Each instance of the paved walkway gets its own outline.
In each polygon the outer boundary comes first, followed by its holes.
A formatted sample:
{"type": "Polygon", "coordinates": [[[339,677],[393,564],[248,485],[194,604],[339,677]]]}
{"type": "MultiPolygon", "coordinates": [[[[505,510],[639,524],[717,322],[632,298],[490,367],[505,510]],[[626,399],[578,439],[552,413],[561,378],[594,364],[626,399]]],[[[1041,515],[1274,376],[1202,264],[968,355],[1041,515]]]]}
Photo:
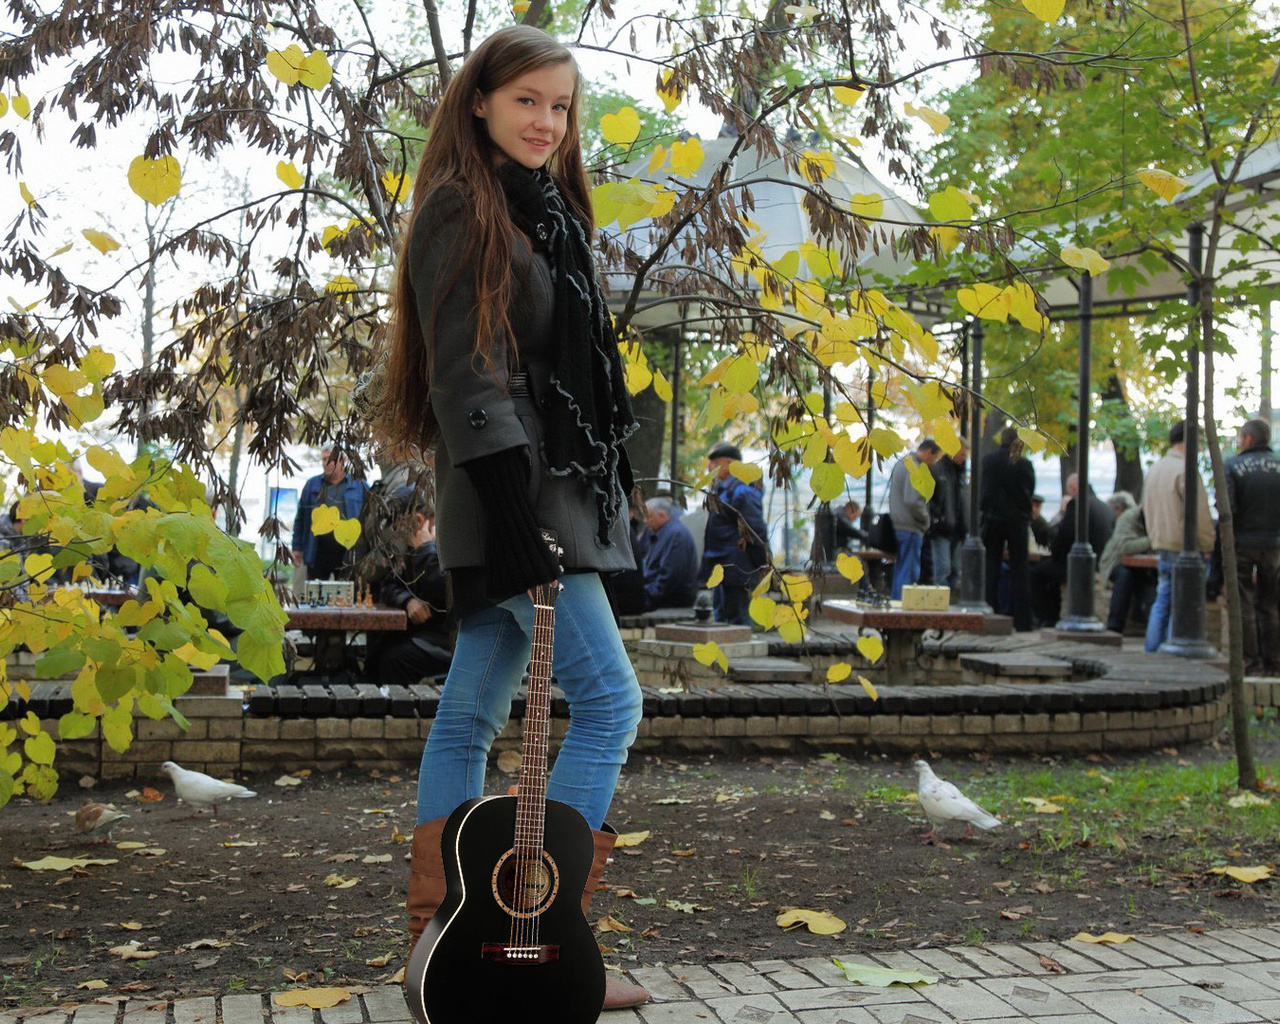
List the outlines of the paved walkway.
{"type": "MultiPolygon", "coordinates": [[[[639,969],[629,973],[652,992],[655,1001],[639,1009],[605,1014],[601,1024],[1025,1024],[1242,1024],[1280,1021],[1280,926],[1268,928],[1212,930],[1199,935],[1179,930],[1108,947],[1075,942],[1034,942],[919,949],[848,957],[900,969],[916,969],[939,975],[941,982],[917,989],[853,987],[827,957],[737,962],[639,969]]],[[[407,1024],[409,1017],[400,988],[388,985],[323,1011],[275,1006],[269,995],[233,994],[169,1002],[108,999],[82,1006],[0,1013],[0,1024],[253,1024],[407,1024]]]]}

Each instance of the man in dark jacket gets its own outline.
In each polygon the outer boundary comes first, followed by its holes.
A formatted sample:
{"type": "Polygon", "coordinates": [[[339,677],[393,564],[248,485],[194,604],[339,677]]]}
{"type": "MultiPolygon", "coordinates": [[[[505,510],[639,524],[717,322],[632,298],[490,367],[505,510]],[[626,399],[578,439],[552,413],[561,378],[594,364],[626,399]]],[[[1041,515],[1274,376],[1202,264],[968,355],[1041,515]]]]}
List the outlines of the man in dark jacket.
{"type": "Polygon", "coordinates": [[[390,558],[390,566],[374,584],[381,605],[405,609],[409,622],[407,634],[370,635],[371,647],[366,667],[367,674],[379,684],[408,686],[420,683],[425,677],[444,675],[448,670],[452,658],[446,624],[446,579],[440,568],[435,539],[434,513],[414,485],[406,484],[395,489],[387,501],[398,526],[398,557],[390,558]]]}
{"type": "Polygon", "coordinates": [[[1244,424],[1239,435],[1239,453],[1226,462],[1227,490],[1234,521],[1238,578],[1241,600],[1245,666],[1247,672],[1275,675],[1280,666],[1280,613],[1277,608],[1278,591],[1277,578],[1280,573],[1280,460],[1270,447],[1270,425],[1263,419],[1253,419],[1244,424]]]}
{"type": "Polygon", "coordinates": [[[1035,490],[1034,468],[1022,455],[1023,445],[1014,427],[1007,427],[1000,434],[1000,446],[982,459],[980,506],[982,518],[982,536],[986,553],[985,589],[987,603],[995,610],[1000,611],[999,594],[1000,574],[1004,556],[1007,548],[1011,588],[1011,610],[1016,631],[1028,631],[1033,629],[1028,554],[1031,514],[1031,500],[1035,490]]]}
{"type": "Polygon", "coordinates": [[[643,562],[645,609],[668,608],[691,608],[697,595],[699,564],[694,537],[686,526],[675,517],[675,508],[670,499],[659,497],[646,501],[646,522],[649,533],[648,546],[643,562]]]}
{"type": "Polygon", "coordinates": [[[755,583],[760,569],[769,562],[766,541],[767,532],[762,513],[762,494],[757,488],[732,476],[729,467],[742,458],[740,448],[722,441],[708,452],[708,469],[714,474],[712,493],[707,502],[708,515],[706,523],[701,578],[707,580],[716,564],[724,567],[724,581],[712,590],[714,615],[716,622],[748,624],[749,589],[755,583]]]}
{"type": "MultiPolygon", "coordinates": [[[[1078,475],[1073,473],[1068,477],[1066,487],[1069,498],[1063,508],[1062,516],[1053,533],[1050,545],[1050,557],[1039,562],[1031,572],[1033,609],[1042,626],[1055,627],[1061,616],[1061,589],[1067,578],[1068,557],[1077,537],[1077,512],[1075,504],[1080,498],[1078,491],[1078,475]]],[[[1086,498],[1088,522],[1089,543],[1097,559],[1101,557],[1114,527],[1114,515],[1110,508],[1099,499],[1090,484],[1086,498]]]]}
{"type": "Polygon", "coordinates": [[[931,467],[936,489],[929,503],[931,523],[926,539],[931,555],[933,585],[958,587],[958,552],[965,535],[964,509],[961,499],[961,483],[964,465],[968,455],[968,442],[961,437],[961,447],[954,455],[942,454],[931,467]]]}

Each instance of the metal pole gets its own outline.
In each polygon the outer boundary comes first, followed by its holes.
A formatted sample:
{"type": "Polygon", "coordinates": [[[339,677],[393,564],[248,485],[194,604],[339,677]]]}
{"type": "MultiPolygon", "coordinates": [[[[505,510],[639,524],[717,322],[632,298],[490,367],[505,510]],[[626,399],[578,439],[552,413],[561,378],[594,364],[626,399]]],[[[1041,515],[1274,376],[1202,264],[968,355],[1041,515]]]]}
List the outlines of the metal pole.
{"type": "MultiPolygon", "coordinates": [[[[830,565],[835,559],[836,545],[835,521],[831,503],[823,501],[815,516],[815,543],[813,553],[814,562],[824,565],[830,565]]],[[[823,417],[830,424],[832,412],[832,393],[830,377],[826,376],[823,382],[823,417]]]]}
{"type": "Polygon", "coordinates": [[[978,528],[981,475],[982,430],[981,425],[982,353],[984,330],[980,319],[974,318],[970,335],[972,340],[970,393],[969,397],[971,462],[969,502],[971,527],[960,553],[960,606],[966,610],[991,612],[985,598],[986,551],[978,528]]]}
{"type": "Polygon", "coordinates": [[[1188,294],[1188,302],[1193,312],[1190,340],[1186,396],[1185,432],[1183,548],[1173,565],[1171,584],[1171,616],[1169,638],[1158,648],[1161,652],[1192,658],[1213,657],[1217,652],[1206,640],[1205,585],[1206,565],[1198,549],[1198,493],[1201,486],[1198,464],[1198,433],[1200,413],[1199,352],[1198,340],[1201,287],[1203,224],[1195,223],[1188,227],[1188,254],[1192,274],[1188,294]]]}
{"type": "Polygon", "coordinates": [[[1089,538],[1089,514],[1090,498],[1088,457],[1090,440],[1091,360],[1092,280],[1090,273],[1084,272],[1079,283],[1079,360],[1077,444],[1077,492],[1075,497],[1076,537],[1067,559],[1067,615],[1056,624],[1058,629],[1069,631],[1102,631],[1104,627],[1095,614],[1094,583],[1096,560],[1089,538]]]}
{"type": "Polygon", "coordinates": [[[679,465],[681,422],[680,406],[681,402],[682,368],[682,337],[679,330],[672,335],[673,352],[671,385],[672,389],[671,414],[670,469],[672,500],[678,505],[682,504],[682,487],[680,483],[679,465]]]}
{"type": "Polygon", "coordinates": [[[1273,370],[1272,359],[1274,334],[1271,311],[1272,300],[1268,297],[1262,304],[1262,319],[1261,342],[1262,351],[1261,372],[1260,417],[1270,424],[1272,417],[1271,381],[1273,370]]]}

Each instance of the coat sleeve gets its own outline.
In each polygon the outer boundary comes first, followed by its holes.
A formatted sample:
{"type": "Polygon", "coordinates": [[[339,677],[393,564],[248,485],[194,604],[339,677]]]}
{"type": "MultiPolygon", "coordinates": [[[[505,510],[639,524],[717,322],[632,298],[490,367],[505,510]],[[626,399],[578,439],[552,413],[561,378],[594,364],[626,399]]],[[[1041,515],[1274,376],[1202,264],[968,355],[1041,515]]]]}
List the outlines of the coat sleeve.
{"type": "Polygon", "coordinates": [[[477,324],[476,258],[464,258],[474,227],[458,196],[449,192],[429,199],[417,217],[410,242],[410,274],[425,342],[431,352],[431,404],[452,463],[457,467],[477,458],[528,444],[527,435],[516,414],[514,404],[504,385],[508,377],[505,345],[494,350],[492,371],[474,352],[477,324]]]}
{"type": "Polygon", "coordinates": [[[291,549],[295,551],[303,551],[310,532],[310,517],[316,503],[315,492],[317,488],[312,488],[313,478],[307,481],[301,492],[295,515],[291,549]]]}

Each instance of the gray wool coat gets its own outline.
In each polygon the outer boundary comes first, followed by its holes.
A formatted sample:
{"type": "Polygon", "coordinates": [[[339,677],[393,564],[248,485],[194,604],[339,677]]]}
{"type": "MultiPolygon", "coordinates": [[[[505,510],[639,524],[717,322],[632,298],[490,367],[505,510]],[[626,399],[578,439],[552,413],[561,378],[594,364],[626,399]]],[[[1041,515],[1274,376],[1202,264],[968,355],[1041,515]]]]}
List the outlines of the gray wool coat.
{"type": "MultiPolygon", "coordinates": [[[[511,480],[511,486],[525,486],[539,526],[556,532],[565,570],[608,572],[634,568],[625,513],[612,527],[607,545],[599,540],[596,502],[590,487],[579,478],[550,475],[542,450],[544,416],[557,415],[551,378],[558,337],[554,320],[553,277],[546,256],[528,249],[515,265],[515,291],[509,312],[521,369],[528,373],[531,395],[514,397],[507,388],[509,373],[505,351],[495,351],[493,371],[472,355],[476,332],[475,260],[463,260],[472,223],[457,193],[440,192],[428,198],[414,224],[408,256],[410,277],[426,345],[434,345],[430,393],[432,410],[441,427],[435,456],[437,539],[441,567],[446,570],[484,566],[487,513],[463,467],[470,460],[515,448],[526,450],[531,466],[528,482],[511,480]]],[[[633,486],[625,451],[619,462],[625,492],[633,486]]]]}

